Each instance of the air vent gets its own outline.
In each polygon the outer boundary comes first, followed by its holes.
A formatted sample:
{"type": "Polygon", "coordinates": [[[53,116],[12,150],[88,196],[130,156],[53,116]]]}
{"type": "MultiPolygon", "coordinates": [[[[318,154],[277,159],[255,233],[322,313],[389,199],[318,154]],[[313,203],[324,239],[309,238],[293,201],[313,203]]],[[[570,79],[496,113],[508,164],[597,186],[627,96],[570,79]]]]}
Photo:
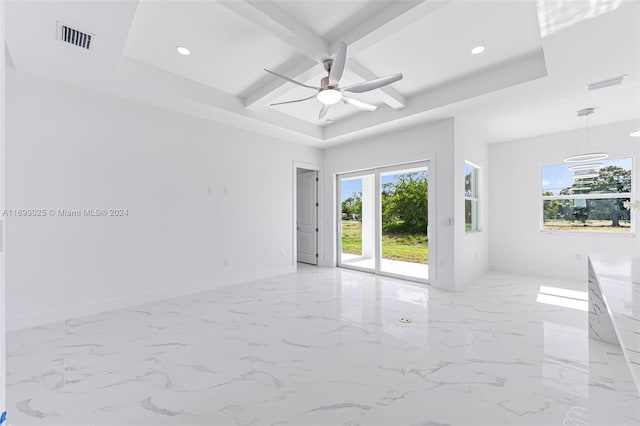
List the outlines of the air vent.
{"type": "Polygon", "coordinates": [[[600,81],[592,83],[587,85],[589,91],[600,89],[616,85],[620,85],[622,83],[623,79],[626,75],[626,74],[619,76],[600,81]]]}
{"type": "Polygon", "coordinates": [[[62,23],[58,22],[57,29],[57,36],[59,40],[66,42],[85,49],[90,49],[91,45],[94,35],[86,32],[81,31],[62,23]]]}

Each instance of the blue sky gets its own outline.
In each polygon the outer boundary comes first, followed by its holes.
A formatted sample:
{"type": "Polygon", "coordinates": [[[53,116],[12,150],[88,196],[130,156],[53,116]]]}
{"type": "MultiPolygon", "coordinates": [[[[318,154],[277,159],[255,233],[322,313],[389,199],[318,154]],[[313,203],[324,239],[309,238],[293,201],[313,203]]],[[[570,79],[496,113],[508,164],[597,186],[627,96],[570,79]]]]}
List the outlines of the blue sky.
{"type": "Polygon", "coordinates": [[[362,183],[361,179],[351,179],[347,180],[341,180],[341,201],[343,201],[351,196],[355,192],[361,192],[362,188],[362,183]]]}
{"type": "MultiPolygon", "coordinates": [[[[547,166],[543,166],[542,171],[542,192],[551,191],[557,195],[563,188],[571,186],[575,180],[572,177],[574,172],[567,169],[572,165],[578,164],[579,163],[568,164],[564,164],[560,164],[547,166]]],[[[624,158],[626,159],[606,160],[602,160],[590,162],[591,163],[602,163],[605,167],[613,165],[627,169],[631,169],[631,158],[624,158]]]]}

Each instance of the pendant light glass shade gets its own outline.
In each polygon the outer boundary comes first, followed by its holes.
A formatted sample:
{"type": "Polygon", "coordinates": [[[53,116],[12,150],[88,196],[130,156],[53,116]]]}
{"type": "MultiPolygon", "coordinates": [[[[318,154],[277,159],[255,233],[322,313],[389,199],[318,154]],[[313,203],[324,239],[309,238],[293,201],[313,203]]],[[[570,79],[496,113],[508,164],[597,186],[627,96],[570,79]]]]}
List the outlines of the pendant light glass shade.
{"type": "Polygon", "coordinates": [[[592,161],[600,160],[608,158],[608,154],[603,152],[598,152],[596,153],[590,153],[580,154],[568,157],[564,159],[564,162],[569,163],[577,162],[592,161]]]}
{"type": "MultiPolygon", "coordinates": [[[[607,153],[595,149],[595,141],[592,135],[589,135],[589,122],[590,116],[595,112],[594,107],[577,110],[577,117],[584,117],[584,127],[576,131],[575,138],[572,145],[573,149],[573,155],[568,156],[564,160],[565,163],[577,163],[601,160],[609,157],[607,153]]],[[[580,170],[597,169],[592,165],[582,165],[578,166],[572,166],[571,170],[580,170]]]]}

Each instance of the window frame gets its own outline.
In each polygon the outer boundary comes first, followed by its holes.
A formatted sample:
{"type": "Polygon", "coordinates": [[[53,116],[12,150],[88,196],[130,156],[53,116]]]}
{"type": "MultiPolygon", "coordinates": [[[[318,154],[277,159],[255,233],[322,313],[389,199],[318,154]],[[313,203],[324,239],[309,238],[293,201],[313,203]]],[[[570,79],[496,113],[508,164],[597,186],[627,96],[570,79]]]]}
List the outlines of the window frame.
{"type": "Polygon", "coordinates": [[[559,195],[547,196],[543,195],[543,168],[550,166],[566,165],[570,167],[571,163],[557,162],[540,164],[539,173],[538,189],[539,203],[539,228],[540,232],[551,234],[576,235],[581,235],[583,234],[591,236],[596,235],[620,237],[635,237],[636,231],[636,222],[634,209],[630,208],[630,228],[629,232],[602,231],[580,231],[571,229],[563,230],[554,230],[544,229],[544,202],[548,200],[605,199],[614,199],[629,198],[632,203],[635,198],[635,186],[636,182],[635,173],[635,156],[631,155],[622,155],[624,156],[609,157],[602,161],[622,160],[631,159],[631,188],[630,192],[620,193],[606,193],[567,195],[559,195]]]}
{"type": "MultiPolygon", "coordinates": [[[[476,192],[475,197],[471,196],[467,196],[466,189],[464,194],[465,208],[465,219],[464,224],[465,230],[465,234],[471,234],[475,233],[482,232],[480,207],[481,205],[481,178],[482,168],[476,164],[470,161],[465,160],[465,172],[467,167],[470,167],[476,171],[475,181],[475,188],[476,192]],[[471,201],[472,207],[474,202],[476,206],[476,216],[475,220],[476,224],[476,229],[467,230],[466,223],[466,201],[471,201]]],[[[466,172],[463,176],[463,180],[466,176],[466,172]]],[[[473,206],[472,208],[472,215],[473,213],[473,206]]],[[[472,218],[472,224],[473,222],[473,216],[472,218]]]]}

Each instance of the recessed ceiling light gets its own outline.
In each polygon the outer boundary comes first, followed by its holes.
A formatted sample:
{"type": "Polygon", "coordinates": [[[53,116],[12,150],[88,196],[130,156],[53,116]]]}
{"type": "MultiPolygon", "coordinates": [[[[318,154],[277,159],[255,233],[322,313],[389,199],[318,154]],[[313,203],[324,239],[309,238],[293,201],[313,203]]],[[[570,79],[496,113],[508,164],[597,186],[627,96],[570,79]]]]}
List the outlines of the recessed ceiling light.
{"type": "Polygon", "coordinates": [[[181,54],[186,56],[191,54],[191,52],[188,48],[181,46],[177,46],[176,49],[177,52],[181,54]]]}
{"type": "Polygon", "coordinates": [[[481,53],[484,52],[485,48],[484,46],[480,45],[475,47],[471,50],[471,54],[472,54],[476,55],[481,53]]]}
{"type": "Polygon", "coordinates": [[[631,138],[632,137],[640,137],[640,129],[637,129],[635,130],[630,133],[631,138]]]}

